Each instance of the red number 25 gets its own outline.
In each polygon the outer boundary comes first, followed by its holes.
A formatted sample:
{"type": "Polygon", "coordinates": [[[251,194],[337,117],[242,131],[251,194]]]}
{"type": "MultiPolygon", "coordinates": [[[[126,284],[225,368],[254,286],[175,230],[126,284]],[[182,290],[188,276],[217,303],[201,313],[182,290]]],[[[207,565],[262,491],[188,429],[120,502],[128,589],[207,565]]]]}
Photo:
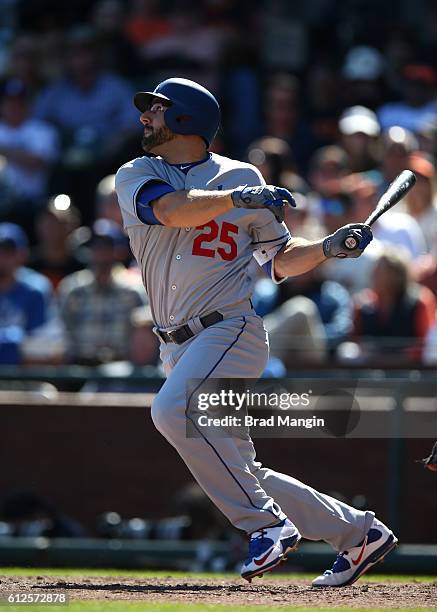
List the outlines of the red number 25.
{"type": "Polygon", "coordinates": [[[219,234],[219,225],[214,219],[206,224],[196,227],[196,229],[205,229],[209,230],[200,234],[194,239],[192,250],[192,255],[214,258],[217,251],[222,260],[231,261],[237,257],[237,245],[231,234],[237,235],[239,231],[238,226],[225,221],[222,224],[220,232],[219,240],[223,245],[227,245],[226,248],[222,246],[215,248],[207,248],[201,245],[204,243],[210,243],[214,241],[219,234]]]}

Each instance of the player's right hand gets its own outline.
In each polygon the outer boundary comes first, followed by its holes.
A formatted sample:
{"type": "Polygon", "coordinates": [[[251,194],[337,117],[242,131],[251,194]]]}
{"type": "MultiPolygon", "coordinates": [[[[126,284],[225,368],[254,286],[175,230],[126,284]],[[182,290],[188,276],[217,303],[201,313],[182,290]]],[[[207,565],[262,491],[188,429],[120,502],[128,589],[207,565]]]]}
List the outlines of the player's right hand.
{"type": "Polygon", "coordinates": [[[246,186],[237,187],[231,194],[232,199],[235,207],[240,208],[265,208],[271,211],[279,222],[283,222],[285,215],[285,206],[290,205],[294,207],[297,205],[292,195],[287,189],[271,185],[267,185],[252,187],[246,186]]]}

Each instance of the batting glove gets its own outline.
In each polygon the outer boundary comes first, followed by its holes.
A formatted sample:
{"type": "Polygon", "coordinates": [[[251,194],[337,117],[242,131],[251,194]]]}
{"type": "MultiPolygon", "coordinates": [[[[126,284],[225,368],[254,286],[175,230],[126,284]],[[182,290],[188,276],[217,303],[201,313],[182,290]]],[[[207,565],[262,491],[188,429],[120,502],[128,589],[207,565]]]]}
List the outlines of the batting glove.
{"type": "Polygon", "coordinates": [[[255,209],[264,208],[269,210],[276,218],[278,222],[284,221],[285,215],[285,206],[289,204],[294,207],[297,206],[292,195],[287,189],[270,185],[251,187],[246,186],[237,187],[231,194],[234,206],[237,208],[246,208],[255,209]]]}
{"type": "Polygon", "coordinates": [[[337,230],[333,234],[326,237],[323,242],[323,250],[326,257],[330,258],[334,257],[343,258],[356,258],[360,256],[364,250],[372,240],[373,236],[371,228],[364,224],[356,223],[358,224],[349,224],[342,227],[337,230]],[[345,240],[351,236],[355,238],[357,242],[357,247],[351,250],[345,248],[345,240]]]}

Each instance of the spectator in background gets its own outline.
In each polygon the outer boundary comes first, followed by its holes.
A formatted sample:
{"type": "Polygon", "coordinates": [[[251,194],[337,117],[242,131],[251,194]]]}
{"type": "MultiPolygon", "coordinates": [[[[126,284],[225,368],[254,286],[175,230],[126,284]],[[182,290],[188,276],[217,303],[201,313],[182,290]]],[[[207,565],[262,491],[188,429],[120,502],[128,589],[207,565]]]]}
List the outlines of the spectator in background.
{"type": "Polygon", "coordinates": [[[7,70],[8,78],[14,78],[20,80],[24,85],[31,97],[38,93],[43,84],[43,76],[41,73],[41,68],[40,45],[38,39],[35,35],[22,33],[18,35],[14,40],[11,47],[7,70]]]}
{"type": "Polygon", "coordinates": [[[311,130],[317,142],[321,145],[328,145],[336,141],[338,137],[337,123],[343,107],[340,100],[339,91],[341,85],[338,73],[330,59],[323,57],[319,63],[311,64],[311,68],[306,77],[305,107],[308,114],[311,130]]]}
{"type": "Polygon", "coordinates": [[[341,116],[338,125],[341,136],[341,144],[348,156],[348,161],[349,167],[352,172],[362,172],[375,171],[379,164],[378,152],[378,147],[380,131],[378,120],[374,112],[367,108],[362,106],[353,106],[345,110],[341,116]]]}
{"type": "Polygon", "coordinates": [[[353,222],[354,216],[354,207],[353,200],[350,193],[344,191],[336,194],[331,197],[323,197],[320,201],[320,205],[323,225],[328,234],[335,232],[340,227],[349,223],[353,222]]]}
{"type": "Polygon", "coordinates": [[[437,112],[435,116],[431,116],[419,124],[417,131],[418,146],[417,149],[433,158],[437,158],[437,112]]]}
{"type": "Polygon", "coordinates": [[[393,126],[384,132],[382,136],[382,145],[383,149],[381,169],[384,181],[380,187],[380,193],[384,192],[388,186],[401,172],[409,167],[409,157],[412,152],[418,149],[418,142],[413,133],[399,126],[393,126]]]}
{"type": "Polygon", "coordinates": [[[384,35],[384,39],[381,41],[383,45],[383,51],[387,64],[387,70],[389,78],[393,87],[399,88],[399,80],[401,77],[403,68],[408,65],[414,62],[421,52],[416,35],[412,28],[406,23],[399,22],[396,25],[390,22],[390,27],[385,30],[384,35]]]}
{"type": "Polygon", "coordinates": [[[99,42],[94,31],[86,26],[70,31],[67,38],[65,74],[48,85],[42,92],[36,101],[34,110],[35,116],[50,122],[58,127],[63,137],[64,149],[61,161],[53,177],[52,186],[53,191],[69,193],[77,204],[85,223],[92,223],[92,208],[95,186],[99,179],[119,163],[123,163],[130,155],[130,139],[138,134],[138,121],[131,102],[133,92],[130,84],[118,76],[104,71],[101,62],[99,42]]]}
{"type": "Polygon", "coordinates": [[[384,85],[385,63],[383,55],[373,47],[363,45],[350,48],[346,55],[342,71],[342,75],[345,80],[343,94],[343,99],[347,106],[360,105],[374,109],[378,107],[384,99],[385,89],[384,85]]]}
{"type": "MultiPolygon", "coordinates": [[[[297,235],[310,240],[319,240],[324,234],[324,229],[321,222],[320,215],[316,209],[313,199],[298,192],[292,193],[296,203],[296,208],[287,207],[285,211],[285,222],[292,235],[297,235]]],[[[289,188],[286,182],[281,184],[289,188]]]]}
{"type": "Polygon", "coordinates": [[[15,365],[35,362],[56,363],[59,359],[63,346],[59,346],[59,338],[53,335],[53,325],[55,325],[55,313],[51,308],[44,291],[27,281],[19,278],[18,272],[22,263],[22,251],[27,248],[27,239],[23,231],[16,224],[2,223],[0,227],[0,363],[15,365]]]}
{"type": "Polygon", "coordinates": [[[337,347],[347,339],[352,330],[352,300],[347,290],[338,283],[325,278],[323,270],[317,270],[289,279],[279,287],[281,305],[264,319],[269,333],[272,355],[282,361],[289,371],[297,365],[314,365],[324,362],[328,354],[335,354],[337,347]]]}
{"type": "Polygon", "coordinates": [[[350,172],[348,155],[344,149],[338,146],[332,145],[330,146],[322,147],[316,151],[310,162],[309,177],[310,186],[314,191],[316,196],[328,197],[336,195],[342,191],[342,181],[346,175],[350,172]]]}
{"type": "Polygon", "coordinates": [[[216,5],[216,17],[210,20],[207,19],[208,3],[198,3],[194,12],[192,8],[192,3],[186,0],[181,0],[173,4],[170,4],[168,14],[171,25],[170,30],[158,37],[149,38],[145,43],[141,51],[142,58],[147,64],[148,72],[154,72],[154,78],[158,81],[168,78],[169,74],[195,80],[214,92],[218,89],[220,64],[223,50],[229,38],[230,27],[226,21],[219,18],[220,5],[216,5]]]}
{"type": "Polygon", "coordinates": [[[0,216],[19,220],[31,230],[34,213],[42,204],[47,194],[47,183],[51,166],[56,160],[59,153],[58,146],[58,139],[56,131],[52,126],[40,120],[31,118],[29,93],[24,83],[17,79],[8,79],[2,84],[0,108],[1,115],[0,124],[0,154],[4,159],[4,164],[1,170],[0,180],[7,192],[0,206],[0,216]]]}
{"type": "Polygon", "coordinates": [[[55,310],[56,306],[54,300],[53,288],[49,279],[44,275],[34,270],[28,266],[30,258],[30,252],[28,239],[26,234],[20,225],[10,223],[0,224],[4,231],[11,232],[15,238],[19,266],[16,273],[17,280],[22,281],[44,295],[47,306],[55,310]]]}
{"type": "Polygon", "coordinates": [[[132,310],[130,318],[127,341],[128,345],[127,356],[125,360],[106,363],[99,366],[99,373],[103,375],[101,380],[88,381],[81,389],[81,393],[108,392],[114,393],[131,392],[138,392],[142,393],[151,391],[151,384],[146,374],[157,377],[164,377],[164,372],[159,360],[159,339],[153,330],[154,326],[149,306],[142,306],[132,310]],[[141,377],[141,381],[128,380],[131,378],[141,377]]]}
{"type": "Polygon", "coordinates": [[[300,95],[300,84],[296,77],[286,74],[278,74],[270,78],[265,88],[264,101],[264,112],[265,120],[264,131],[265,135],[283,139],[287,142],[291,150],[299,174],[306,174],[308,163],[317,145],[314,137],[308,125],[302,117],[300,95]]]}
{"type": "Polygon", "coordinates": [[[413,262],[412,263],[412,277],[416,282],[429,288],[437,298],[437,256],[429,253],[413,262]]]}
{"type": "Polygon", "coordinates": [[[71,198],[65,194],[60,194],[50,199],[46,208],[40,211],[36,220],[36,232],[37,242],[32,252],[31,264],[32,268],[45,275],[56,289],[63,278],[84,268],[84,263],[74,254],[69,236],[80,224],[80,214],[71,204],[71,198]]]}
{"type": "MultiPolygon", "coordinates": [[[[35,16],[29,16],[29,28],[24,27],[25,32],[26,30],[34,32],[37,39],[38,53],[39,71],[43,80],[43,86],[58,79],[62,76],[64,69],[64,59],[65,40],[67,32],[65,19],[62,19],[62,10],[65,10],[65,4],[62,8],[58,3],[53,3],[51,9],[51,16],[54,20],[47,19],[46,13],[46,23],[39,28],[36,22],[35,16]],[[53,14],[55,6],[60,11],[59,20],[53,14]]],[[[30,3],[26,3],[27,7],[33,5],[34,10],[38,12],[37,5],[30,3]]],[[[39,11],[39,15],[44,21],[44,15],[39,11]]]]}
{"type": "MultiPolygon", "coordinates": [[[[298,296],[303,296],[309,299],[315,304],[322,323],[328,350],[333,353],[341,342],[347,339],[352,330],[352,300],[347,290],[340,284],[326,277],[324,269],[320,268],[287,280],[279,286],[280,301],[284,304],[298,296]]],[[[283,330],[286,335],[287,322],[283,321],[283,330]]]]}
{"type": "Polygon", "coordinates": [[[383,105],[377,111],[379,121],[382,128],[387,129],[393,126],[399,126],[414,132],[418,130],[423,122],[437,115],[437,73],[432,66],[423,64],[409,64],[403,70],[402,90],[403,100],[398,102],[390,102],[383,105]]]}
{"type": "Polygon", "coordinates": [[[89,265],[87,269],[66,277],[59,287],[61,314],[65,325],[68,345],[68,362],[78,364],[96,365],[112,361],[128,359],[129,349],[129,330],[132,311],[144,303],[140,293],[123,282],[117,271],[117,247],[125,238],[119,227],[106,219],[95,221],[89,245],[89,265]]]}
{"type": "Polygon", "coordinates": [[[135,47],[139,48],[155,38],[159,38],[168,34],[172,31],[172,25],[166,14],[166,10],[161,4],[159,0],[130,0],[129,3],[128,13],[126,18],[124,27],[127,37],[135,47]]]}
{"type": "Polygon", "coordinates": [[[111,220],[121,227],[123,226],[120,208],[115,189],[115,175],[111,174],[101,179],[97,186],[95,202],[95,217],[111,220]]]}
{"type": "Polygon", "coordinates": [[[266,328],[269,334],[270,348],[270,354],[284,365],[288,372],[298,365],[304,365],[310,367],[316,366],[324,362],[327,356],[327,343],[322,322],[316,306],[309,298],[302,296],[296,296],[280,306],[264,319],[266,328]]]}
{"type": "Polygon", "coordinates": [[[249,162],[258,168],[266,182],[269,184],[281,185],[293,192],[306,193],[309,188],[305,181],[300,175],[296,173],[291,151],[290,147],[285,140],[274,137],[264,137],[251,143],[247,153],[247,158],[249,162]]]}
{"type": "Polygon", "coordinates": [[[157,366],[159,361],[159,341],[156,335],[153,331],[154,323],[150,312],[150,308],[142,306],[132,311],[131,322],[131,327],[129,353],[129,360],[135,366],[145,366],[150,365],[157,366]]]}
{"type": "Polygon", "coordinates": [[[276,284],[268,277],[261,270],[258,265],[253,267],[254,276],[257,280],[255,281],[254,290],[251,298],[254,309],[259,316],[263,317],[273,311],[273,309],[278,305],[279,295],[278,285],[276,284]]]}
{"type": "MultiPolygon", "coordinates": [[[[95,197],[94,216],[98,219],[106,219],[117,225],[124,233],[120,207],[115,189],[115,175],[111,174],[103,178],[97,185],[95,197]]],[[[142,292],[143,287],[140,269],[130,250],[127,236],[125,241],[120,243],[118,249],[118,261],[127,267],[122,268],[123,278],[124,282],[142,292]]]]}
{"type": "Polygon", "coordinates": [[[425,238],[427,251],[437,257],[437,202],[435,196],[435,189],[434,185],[435,175],[435,169],[432,160],[419,152],[409,156],[407,167],[416,174],[417,180],[414,188],[410,191],[405,200],[406,206],[406,211],[416,220],[420,227],[425,238]]]}
{"type": "Polygon", "coordinates": [[[140,65],[136,50],[126,35],[124,28],[125,22],[124,7],[122,2],[118,0],[100,0],[92,7],[91,21],[96,31],[99,41],[101,53],[102,68],[106,71],[122,75],[125,77],[134,78],[140,73],[140,65]]]}
{"type": "Polygon", "coordinates": [[[410,279],[410,268],[407,260],[395,251],[386,251],[379,259],[374,269],[372,277],[372,288],[364,291],[358,296],[355,314],[355,336],[361,347],[361,360],[371,363],[382,359],[384,363],[403,364],[421,361],[423,342],[434,322],[437,302],[434,296],[427,288],[414,284],[410,279]]]}
{"type": "Polygon", "coordinates": [[[86,26],[72,30],[67,37],[66,62],[65,75],[47,86],[36,101],[34,111],[35,116],[56,125],[62,132],[65,140],[72,145],[88,149],[98,155],[107,155],[121,145],[122,137],[131,134],[136,127],[137,119],[131,108],[132,87],[121,78],[111,73],[104,72],[102,68],[99,43],[95,31],[86,26]]]}
{"type": "Polygon", "coordinates": [[[277,185],[282,185],[283,174],[287,171],[292,171],[294,167],[291,149],[286,141],[280,138],[267,136],[252,142],[249,146],[247,154],[247,158],[250,163],[258,168],[267,184],[277,185]]]}
{"type": "MultiPolygon", "coordinates": [[[[260,135],[260,126],[262,122],[262,98],[263,86],[259,73],[259,55],[261,50],[255,39],[240,34],[241,30],[247,28],[246,24],[235,24],[236,28],[234,34],[224,48],[221,59],[221,80],[220,95],[223,114],[222,126],[227,126],[223,134],[219,133],[219,139],[225,138],[228,151],[237,159],[241,159],[246,153],[251,142],[260,135]],[[244,96],[235,95],[235,91],[244,91],[244,96]],[[251,104],[246,104],[249,99],[251,104]]],[[[216,149],[217,137],[214,141],[214,149],[216,149]]]]}

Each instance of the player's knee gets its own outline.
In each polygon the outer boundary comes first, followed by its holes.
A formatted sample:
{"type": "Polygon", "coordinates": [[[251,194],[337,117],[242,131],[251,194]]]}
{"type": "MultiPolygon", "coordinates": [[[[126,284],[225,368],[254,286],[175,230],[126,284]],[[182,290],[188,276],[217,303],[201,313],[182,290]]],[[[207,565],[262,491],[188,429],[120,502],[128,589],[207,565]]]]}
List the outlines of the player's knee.
{"type": "Polygon", "coordinates": [[[165,409],[164,404],[161,400],[158,394],[154,399],[151,406],[151,417],[154,424],[156,428],[159,431],[164,434],[165,426],[165,409]]]}
{"type": "Polygon", "coordinates": [[[163,435],[167,436],[174,428],[174,422],[177,416],[177,408],[174,399],[167,393],[165,389],[162,389],[155,397],[152,403],[151,410],[151,414],[152,420],[155,426],[163,435]]]}

